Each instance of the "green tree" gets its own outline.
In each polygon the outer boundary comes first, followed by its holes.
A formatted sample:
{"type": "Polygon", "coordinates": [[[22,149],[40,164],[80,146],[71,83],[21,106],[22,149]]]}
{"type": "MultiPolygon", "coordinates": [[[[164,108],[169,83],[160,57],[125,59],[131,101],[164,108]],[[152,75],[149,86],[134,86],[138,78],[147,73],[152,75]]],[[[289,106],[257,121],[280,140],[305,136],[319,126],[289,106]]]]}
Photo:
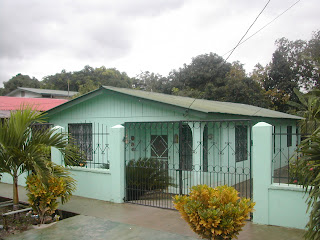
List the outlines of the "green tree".
{"type": "Polygon", "coordinates": [[[59,168],[55,168],[55,165],[50,162],[46,148],[53,147],[59,150],[64,155],[66,163],[70,163],[75,158],[77,158],[77,152],[66,151],[66,147],[68,143],[67,135],[57,132],[55,128],[43,130],[36,130],[31,126],[35,123],[42,123],[44,120],[44,115],[40,113],[33,111],[31,107],[27,107],[11,113],[10,118],[0,122],[0,172],[10,174],[13,179],[13,202],[16,209],[19,203],[18,190],[18,176],[27,171],[32,171],[37,174],[44,183],[48,183],[48,178],[53,175],[62,176],[66,176],[64,171],[59,171],[59,168]]]}
{"type": "Polygon", "coordinates": [[[146,72],[142,72],[136,76],[133,80],[133,87],[137,89],[154,92],[170,93],[170,89],[167,78],[159,74],[150,72],[148,71],[144,71],[146,72]]]}
{"type": "Polygon", "coordinates": [[[258,63],[253,70],[251,77],[255,82],[259,83],[263,90],[264,95],[268,102],[269,108],[275,110],[285,112],[289,110],[287,103],[292,95],[293,93],[293,89],[298,86],[295,82],[292,82],[290,77],[291,71],[288,63],[283,56],[281,56],[280,52],[275,52],[273,55],[273,59],[271,63],[268,64],[264,67],[258,63]]]}
{"type": "Polygon", "coordinates": [[[308,91],[315,87],[319,87],[320,65],[320,31],[318,31],[313,33],[312,39],[308,41],[304,40],[298,40],[292,41],[286,38],[277,39],[276,44],[277,48],[273,55],[272,60],[267,70],[267,75],[263,81],[263,85],[266,91],[275,89],[282,91],[291,96],[293,95],[293,88],[302,88],[308,91]]]}
{"type": "Polygon", "coordinates": [[[192,59],[192,61],[189,65],[184,64],[184,66],[178,70],[174,70],[170,73],[168,77],[170,82],[172,82],[173,86],[183,91],[186,88],[197,89],[204,92],[206,85],[210,83],[217,87],[224,83],[223,80],[225,78],[231,67],[231,63],[225,63],[222,57],[214,53],[210,53],[201,55],[200,55],[192,59]]]}
{"type": "Polygon", "coordinates": [[[99,68],[93,68],[87,65],[81,71],[67,72],[64,70],[60,73],[54,75],[46,76],[43,80],[43,88],[64,90],[68,90],[68,83],[69,85],[69,91],[80,91],[81,95],[93,90],[97,88],[102,85],[131,88],[132,86],[132,80],[125,72],[121,72],[114,68],[108,68],[108,69],[103,66],[99,68]]]}
{"type": "Polygon", "coordinates": [[[99,88],[99,85],[94,83],[92,80],[88,80],[85,84],[79,86],[79,90],[78,91],[79,93],[72,96],[72,99],[76,98],[82,95],[95,90],[99,88]]]}
{"type": "Polygon", "coordinates": [[[269,107],[270,103],[266,97],[265,92],[258,83],[251,78],[247,76],[247,75],[243,66],[244,65],[237,61],[232,63],[230,70],[227,74],[224,80],[224,84],[217,86],[213,86],[207,85],[205,92],[204,98],[214,100],[230,102],[249,104],[262,107],[269,107]]]}
{"type": "Polygon", "coordinates": [[[53,75],[45,76],[42,81],[42,88],[47,89],[62,90],[67,91],[68,89],[71,91],[78,91],[78,86],[77,81],[72,72],[67,72],[66,70],[62,70],[61,73],[57,73],[53,75]]]}
{"type": "Polygon", "coordinates": [[[265,79],[264,84],[264,88],[266,91],[276,89],[282,91],[291,96],[293,94],[293,90],[294,88],[298,88],[298,82],[293,78],[295,77],[293,72],[291,69],[291,65],[281,51],[277,50],[273,54],[272,63],[271,61],[270,67],[270,71],[269,71],[267,79],[265,79]]]}
{"type": "Polygon", "coordinates": [[[2,91],[0,91],[1,95],[5,95],[18,88],[19,87],[25,87],[36,88],[40,88],[41,84],[36,78],[32,78],[27,75],[22,75],[24,74],[19,73],[6,82],[3,82],[4,87],[2,91]]]}

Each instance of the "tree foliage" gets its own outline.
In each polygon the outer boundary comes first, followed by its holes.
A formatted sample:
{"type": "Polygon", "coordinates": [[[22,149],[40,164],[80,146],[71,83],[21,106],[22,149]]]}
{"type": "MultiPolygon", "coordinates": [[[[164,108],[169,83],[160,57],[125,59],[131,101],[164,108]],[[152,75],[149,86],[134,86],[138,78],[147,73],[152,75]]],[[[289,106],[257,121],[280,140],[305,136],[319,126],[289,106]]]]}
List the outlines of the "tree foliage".
{"type": "Polygon", "coordinates": [[[64,70],[60,73],[44,77],[42,84],[42,88],[64,90],[68,90],[68,83],[69,85],[69,91],[79,91],[80,94],[84,94],[93,90],[97,89],[99,86],[104,85],[118,87],[132,88],[132,82],[131,78],[127,76],[126,72],[121,72],[114,68],[108,68],[108,69],[103,66],[99,68],[93,68],[89,66],[85,66],[83,70],[71,72],[67,72],[64,70]]]}
{"type": "Polygon", "coordinates": [[[297,83],[298,87],[302,87],[307,90],[310,90],[316,86],[317,88],[319,85],[320,69],[320,31],[318,31],[313,33],[312,39],[308,41],[304,40],[299,40],[291,41],[285,38],[282,38],[276,41],[277,47],[278,47],[277,51],[280,52],[283,57],[286,61],[291,71],[291,81],[297,83]]]}
{"type": "Polygon", "coordinates": [[[6,82],[3,83],[4,87],[0,92],[1,93],[0,95],[5,95],[16,89],[18,88],[16,87],[25,87],[36,88],[40,88],[41,84],[42,83],[35,78],[34,77],[32,78],[27,75],[22,75],[24,74],[19,73],[6,82]]]}
{"type": "Polygon", "coordinates": [[[31,107],[25,107],[15,112],[11,112],[10,118],[0,122],[0,173],[7,173],[11,175],[13,179],[13,197],[14,205],[18,206],[19,202],[18,191],[18,176],[27,171],[33,171],[44,183],[48,183],[48,178],[53,175],[61,176],[65,176],[65,173],[57,168],[51,163],[46,148],[53,147],[59,150],[64,156],[67,163],[73,160],[77,156],[77,152],[66,151],[66,147],[68,144],[68,140],[67,135],[58,132],[53,128],[35,130],[31,126],[36,123],[42,123],[44,120],[44,115],[40,113],[33,111],[31,107]]]}
{"type": "Polygon", "coordinates": [[[136,89],[148,91],[153,92],[158,92],[170,94],[171,93],[170,84],[168,84],[168,79],[159,74],[147,71],[143,72],[142,72],[136,76],[133,80],[133,87],[136,89]]]}
{"type": "Polygon", "coordinates": [[[172,94],[197,98],[202,98],[210,100],[222,101],[249,104],[264,107],[269,107],[271,104],[265,94],[265,92],[258,83],[253,80],[252,78],[248,77],[241,63],[237,61],[232,63],[225,63],[222,57],[221,57],[216,54],[211,53],[209,54],[201,55],[193,59],[191,65],[185,65],[177,71],[173,70],[169,76],[169,83],[172,87],[172,94]]]}
{"type": "Polygon", "coordinates": [[[181,90],[188,88],[193,89],[197,89],[201,91],[205,91],[206,85],[210,83],[217,87],[224,84],[224,80],[231,67],[231,63],[224,63],[224,59],[220,56],[214,53],[200,55],[192,59],[192,61],[189,65],[184,64],[184,66],[178,70],[174,70],[170,73],[168,77],[170,82],[177,88],[181,90]]]}

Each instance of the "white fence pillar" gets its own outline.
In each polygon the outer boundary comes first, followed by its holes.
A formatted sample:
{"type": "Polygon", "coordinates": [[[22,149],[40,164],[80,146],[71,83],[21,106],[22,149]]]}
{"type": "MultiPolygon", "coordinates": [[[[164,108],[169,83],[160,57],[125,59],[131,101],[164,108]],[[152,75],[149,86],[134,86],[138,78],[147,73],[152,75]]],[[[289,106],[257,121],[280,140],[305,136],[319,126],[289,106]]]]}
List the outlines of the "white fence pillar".
{"type": "Polygon", "coordinates": [[[117,125],[112,127],[110,131],[110,135],[109,140],[110,138],[109,149],[110,167],[112,183],[112,196],[113,202],[118,203],[124,203],[125,192],[124,171],[125,173],[124,152],[124,143],[123,141],[125,133],[125,128],[121,125],[117,125]]]}
{"type": "Polygon", "coordinates": [[[253,149],[252,166],[253,188],[253,199],[256,203],[255,208],[255,212],[253,212],[253,222],[260,224],[269,224],[269,202],[268,189],[272,182],[271,176],[272,164],[272,125],[262,122],[261,122],[253,126],[253,149]]]}

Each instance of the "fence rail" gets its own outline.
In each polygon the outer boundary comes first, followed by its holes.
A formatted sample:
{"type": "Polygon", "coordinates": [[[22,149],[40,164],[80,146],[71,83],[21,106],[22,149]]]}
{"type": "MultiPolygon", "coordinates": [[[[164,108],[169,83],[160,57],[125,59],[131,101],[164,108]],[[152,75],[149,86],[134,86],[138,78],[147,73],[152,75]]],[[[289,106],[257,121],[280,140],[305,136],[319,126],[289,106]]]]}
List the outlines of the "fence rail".
{"type": "Polygon", "coordinates": [[[298,172],[297,164],[300,155],[297,151],[300,143],[310,135],[310,133],[306,133],[304,129],[298,127],[287,126],[285,127],[278,127],[277,129],[273,128],[273,140],[272,163],[272,179],[273,183],[286,184],[299,184],[297,176],[297,170],[298,172]],[[300,131],[304,130],[303,132],[300,131]]]}

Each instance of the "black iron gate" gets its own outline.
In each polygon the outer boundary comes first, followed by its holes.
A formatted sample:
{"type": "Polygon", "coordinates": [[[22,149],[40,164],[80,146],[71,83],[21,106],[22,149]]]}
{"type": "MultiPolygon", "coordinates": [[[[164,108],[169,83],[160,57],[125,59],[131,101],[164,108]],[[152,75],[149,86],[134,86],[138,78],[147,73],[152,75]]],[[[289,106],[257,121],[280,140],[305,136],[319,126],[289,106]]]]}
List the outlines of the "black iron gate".
{"type": "Polygon", "coordinates": [[[132,203],[164,208],[173,209],[172,197],[177,194],[188,194],[191,187],[200,184],[206,184],[212,187],[223,185],[233,186],[239,191],[241,196],[251,197],[251,124],[249,120],[221,120],[217,121],[183,121],[161,122],[125,122],[125,131],[126,201],[132,203]]]}

